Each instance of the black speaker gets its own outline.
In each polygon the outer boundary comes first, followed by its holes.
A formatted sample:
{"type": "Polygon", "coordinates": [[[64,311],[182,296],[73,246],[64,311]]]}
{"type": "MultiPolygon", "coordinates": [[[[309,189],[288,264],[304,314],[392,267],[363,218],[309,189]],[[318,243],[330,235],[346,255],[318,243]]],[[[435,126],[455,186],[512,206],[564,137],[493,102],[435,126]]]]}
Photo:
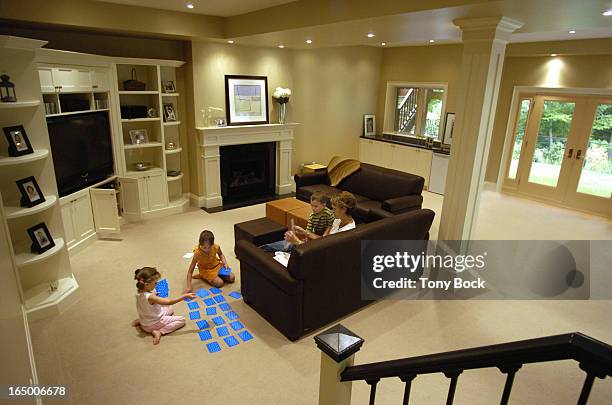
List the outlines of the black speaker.
{"type": "Polygon", "coordinates": [[[129,105],[127,106],[121,106],[121,115],[122,119],[147,118],[147,113],[148,109],[147,106],[139,105],[129,105]]]}

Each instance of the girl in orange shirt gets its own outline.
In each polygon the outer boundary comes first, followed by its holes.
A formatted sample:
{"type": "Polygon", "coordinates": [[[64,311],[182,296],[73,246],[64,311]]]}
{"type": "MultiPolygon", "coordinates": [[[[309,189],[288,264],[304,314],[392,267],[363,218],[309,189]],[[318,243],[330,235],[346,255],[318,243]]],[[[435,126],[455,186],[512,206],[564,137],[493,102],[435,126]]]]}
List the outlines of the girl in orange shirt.
{"type": "Polygon", "coordinates": [[[199,244],[193,250],[194,255],[189,267],[187,277],[187,292],[191,292],[192,288],[192,278],[197,279],[201,279],[213,286],[219,288],[223,286],[224,282],[231,283],[235,282],[235,277],[233,273],[223,276],[219,275],[219,271],[222,267],[229,268],[225,257],[219,245],[214,243],[214,236],[211,231],[205,230],[199,235],[199,244]],[[198,269],[198,274],[192,275],[197,263],[198,269]]]}

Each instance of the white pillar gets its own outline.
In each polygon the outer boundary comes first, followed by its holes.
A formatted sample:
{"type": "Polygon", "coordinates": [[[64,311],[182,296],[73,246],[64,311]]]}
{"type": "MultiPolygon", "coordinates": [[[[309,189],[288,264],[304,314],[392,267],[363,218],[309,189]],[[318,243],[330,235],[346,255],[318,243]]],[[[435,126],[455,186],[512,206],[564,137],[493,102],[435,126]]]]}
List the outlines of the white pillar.
{"type": "Polygon", "coordinates": [[[512,32],[522,26],[521,22],[502,17],[456,19],[453,23],[462,29],[463,51],[459,96],[457,100],[456,115],[454,131],[438,239],[443,240],[468,240],[473,236],[477,218],[480,195],[484,181],[503,65],[506,45],[512,32]]]}
{"type": "Polygon", "coordinates": [[[340,375],[346,367],[353,366],[354,362],[354,355],[338,363],[327,355],[326,353],[322,352],[321,357],[320,382],[319,395],[319,405],[350,405],[351,399],[352,381],[344,382],[340,382],[340,375]]]}

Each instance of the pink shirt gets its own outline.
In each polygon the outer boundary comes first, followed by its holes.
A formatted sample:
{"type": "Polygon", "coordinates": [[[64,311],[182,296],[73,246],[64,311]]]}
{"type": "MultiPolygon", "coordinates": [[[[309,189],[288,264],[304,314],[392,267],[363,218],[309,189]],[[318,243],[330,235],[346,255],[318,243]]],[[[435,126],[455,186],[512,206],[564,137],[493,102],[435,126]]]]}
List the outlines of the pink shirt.
{"type": "Polygon", "coordinates": [[[140,322],[144,326],[151,326],[155,325],[159,321],[160,321],[163,315],[163,311],[162,306],[156,303],[152,304],[148,301],[149,296],[153,294],[152,292],[141,292],[136,295],[136,304],[140,322]]]}

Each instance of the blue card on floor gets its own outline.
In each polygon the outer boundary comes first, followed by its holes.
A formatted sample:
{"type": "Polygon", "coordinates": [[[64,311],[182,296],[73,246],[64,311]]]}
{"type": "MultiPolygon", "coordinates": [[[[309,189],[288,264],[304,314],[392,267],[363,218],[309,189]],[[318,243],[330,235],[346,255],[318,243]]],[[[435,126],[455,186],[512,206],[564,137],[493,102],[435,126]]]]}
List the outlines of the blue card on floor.
{"type": "Polygon", "coordinates": [[[225,343],[230,347],[234,346],[240,343],[239,342],[234,336],[230,336],[225,338],[224,339],[225,343]]]}
{"type": "Polygon", "coordinates": [[[225,320],[220,316],[218,316],[213,318],[212,317],[212,321],[216,324],[214,325],[220,325],[225,324],[225,320]]]}
{"type": "Polygon", "coordinates": [[[235,299],[238,299],[242,297],[240,293],[236,292],[230,292],[232,293],[227,294],[231,297],[235,299]]]}
{"type": "Polygon", "coordinates": [[[207,320],[199,320],[201,321],[197,321],[196,324],[197,325],[199,329],[205,329],[209,327],[209,324],[207,320]]]}
{"type": "Polygon", "coordinates": [[[225,326],[220,327],[216,328],[216,331],[219,337],[221,337],[229,335],[229,331],[227,327],[225,326]]]}
{"type": "Polygon", "coordinates": [[[201,341],[209,340],[212,339],[212,335],[209,329],[204,331],[202,331],[198,332],[199,336],[201,341]]]}
{"type": "Polygon", "coordinates": [[[189,302],[193,300],[192,299],[188,297],[186,297],[183,299],[185,302],[189,302]]]}
{"type": "Polygon", "coordinates": [[[235,331],[237,331],[244,328],[244,325],[239,321],[234,321],[230,323],[231,328],[235,331]]]}
{"type": "Polygon", "coordinates": [[[238,333],[238,336],[245,342],[249,340],[253,339],[253,336],[246,330],[243,331],[238,333]]]}
{"type": "Polygon", "coordinates": [[[210,290],[213,294],[218,294],[222,292],[222,290],[218,288],[214,287],[211,287],[210,290]]]}
{"type": "Polygon", "coordinates": [[[197,295],[202,298],[204,298],[210,294],[207,289],[202,288],[196,292],[196,296],[197,295]]]}
{"type": "Polygon", "coordinates": [[[232,310],[231,306],[227,303],[221,303],[219,306],[220,309],[225,312],[230,311],[232,310]]]}
{"type": "Polygon", "coordinates": [[[219,270],[218,275],[221,276],[226,276],[230,275],[232,271],[231,268],[227,267],[223,267],[219,270]]]}
{"type": "Polygon", "coordinates": [[[238,314],[233,311],[230,311],[225,313],[225,315],[229,318],[227,319],[233,320],[239,318],[238,314]]]}
{"type": "Polygon", "coordinates": [[[206,314],[207,316],[216,315],[217,313],[217,309],[214,307],[208,307],[210,308],[206,308],[206,314]]]}
{"type": "Polygon", "coordinates": [[[213,343],[208,343],[206,346],[209,352],[212,353],[218,352],[221,351],[221,346],[216,342],[211,342],[213,343]]]}
{"type": "Polygon", "coordinates": [[[218,303],[226,301],[225,297],[221,295],[217,295],[213,297],[216,302],[218,303]]]}
{"type": "Polygon", "coordinates": [[[201,315],[200,316],[200,311],[194,311],[189,313],[190,320],[193,320],[200,319],[201,315]]]}
{"type": "Polygon", "coordinates": [[[199,304],[196,302],[190,302],[188,303],[188,307],[190,310],[194,310],[199,308],[199,304]]]}
{"type": "Polygon", "coordinates": [[[207,306],[211,306],[216,304],[216,301],[212,298],[207,298],[203,300],[204,302],[207,306]]]}

